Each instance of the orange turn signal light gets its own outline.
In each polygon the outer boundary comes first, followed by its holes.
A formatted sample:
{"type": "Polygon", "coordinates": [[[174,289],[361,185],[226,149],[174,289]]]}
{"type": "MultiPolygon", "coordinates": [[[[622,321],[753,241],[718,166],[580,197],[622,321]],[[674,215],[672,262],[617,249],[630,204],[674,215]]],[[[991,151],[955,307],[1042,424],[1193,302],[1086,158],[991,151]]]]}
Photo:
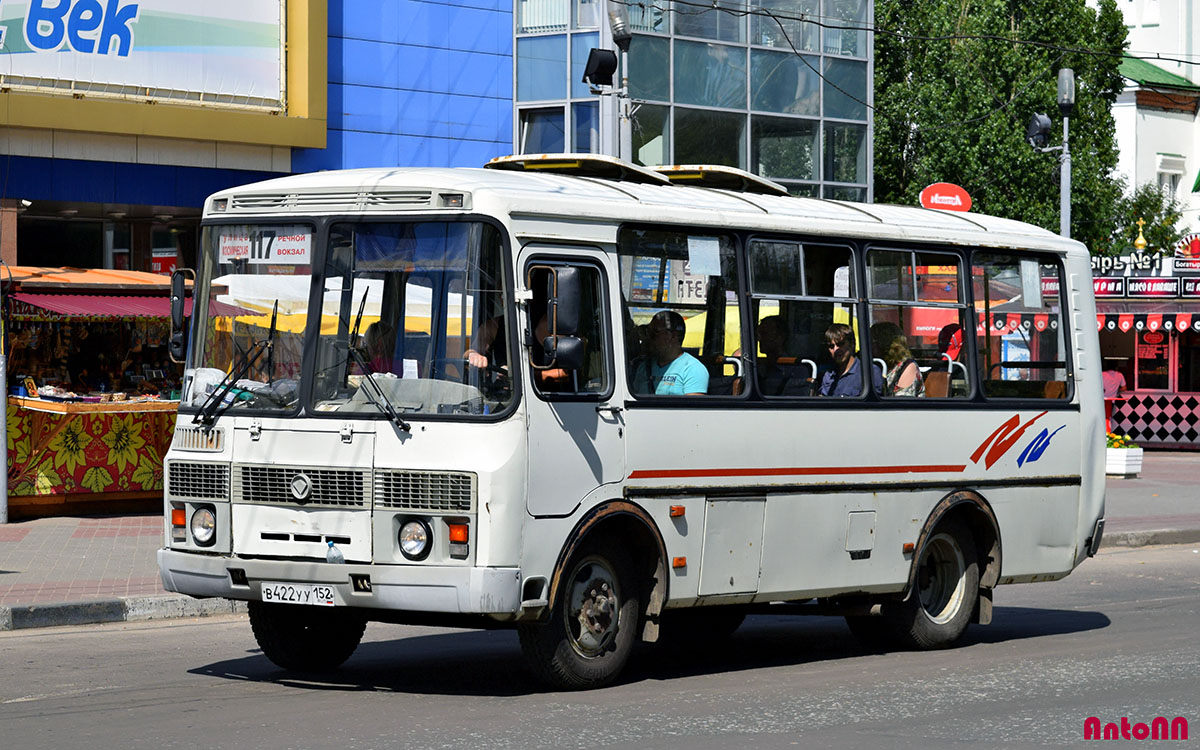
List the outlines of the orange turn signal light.
{"type": "Polygon", "coordinates": [[[469,540],[469,528],[468,524],[462,524],[452,523],[448,524],[449,534],[449,541],[453,543],[467,543],[469,540]]]}
{"type": "Polygon", "coordinates": [[[904,554],[909,554],[915,552],[915,543],[904,543],[902,549],[904,554]]]}
{"type": "Polygon", "coordinates": [[[682,505],[672,505],[669,509],[669,514],[671,518],[685,517],[686,507],[682,505]]]}
{"type": "Polygon", "coordinates": [[[686,567],[687,563],[687,558],[683,556],[679,557],[674,557],[672,560],[672,567],[676,569],[682,568],[686,567]]]}
{"type": "Polygon", "coordinates": [[[186,526],[186,516],[184,508],[171,508],[171,522],[173,526],[186,526]]]}

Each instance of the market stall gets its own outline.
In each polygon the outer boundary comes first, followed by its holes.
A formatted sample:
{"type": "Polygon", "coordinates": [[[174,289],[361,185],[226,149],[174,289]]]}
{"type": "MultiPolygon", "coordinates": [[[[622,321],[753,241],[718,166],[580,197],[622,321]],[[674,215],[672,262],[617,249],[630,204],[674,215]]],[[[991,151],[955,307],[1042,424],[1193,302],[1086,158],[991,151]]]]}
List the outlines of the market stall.
{"type": "Polygon", "coordinates": [[[181,366],[170,363],[165,346],[169,331],[169,277],[128,271],[14,267],[4,289],[4,322],[8,377],[7,430],[9,509],[13,517],[45,516],[73,512],[113,512],[159,504],[162,490],[162,460],[173,433],[181,366]]]}

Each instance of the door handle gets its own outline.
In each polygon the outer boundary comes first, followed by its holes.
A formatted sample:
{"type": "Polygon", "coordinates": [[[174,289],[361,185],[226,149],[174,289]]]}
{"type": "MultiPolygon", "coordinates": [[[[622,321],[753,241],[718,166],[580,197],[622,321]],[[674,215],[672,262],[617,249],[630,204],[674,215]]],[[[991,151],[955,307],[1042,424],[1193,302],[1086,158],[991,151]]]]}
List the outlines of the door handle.
{"type": "Polygon", "coordinates": [[[597,405],[595,409],[596,413],[599,414],[604,412],[608,412],[614,416],[619,415],[624,410],[621,406],[597,405]]]}

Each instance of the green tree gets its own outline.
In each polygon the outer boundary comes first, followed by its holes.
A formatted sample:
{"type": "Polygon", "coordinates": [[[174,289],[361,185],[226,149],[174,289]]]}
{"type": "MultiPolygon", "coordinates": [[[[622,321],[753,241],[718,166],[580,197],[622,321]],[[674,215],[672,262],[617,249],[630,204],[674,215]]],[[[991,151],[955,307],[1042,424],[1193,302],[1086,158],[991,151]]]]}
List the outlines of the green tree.
{"type": "Polygon", "coordinates": [[[874,180],[877,201],[915,204],[922,187],[941,180],[962,185],[973,197],[974,210],[1039,225],[1055,232],[1059,226],[1059,164],[1056,153],[1036,153],[1025,140],[1025,128],[1034,111],[1049,114],[1053,121],[1051,145],[1061,144],[1061,120],[1056,103],[1056,71],[1067,66],[1076,72],[1077,102],[1069,124],[1072,164],[1072,236],[1091,247],[1104,245],[1111,236],[1122,185],[1112,176],[1117,157],[1111,108],[1124,84],[1117,68],[1127,40],[1124,22],[1114,0],[1100,0],[1095,10],[1082,0],[876,0],[875,26],[901,34],[876,33],[874,180]]]}
{"type": "Polygon", "coordinates": [[[1191,230],[1181,223],[1183,205],[1155,183],[1145,183],[1117,200],[1113,223],[1113,232],[1108,241],[1093,247],[1093,253],[1103,255],[1117,255],[1132,247],[1139,234],[1138,220],[1145,222],[1139,227],[1147,243],[1147,251],[1171,254],[1175,246],[1191,230]]]}

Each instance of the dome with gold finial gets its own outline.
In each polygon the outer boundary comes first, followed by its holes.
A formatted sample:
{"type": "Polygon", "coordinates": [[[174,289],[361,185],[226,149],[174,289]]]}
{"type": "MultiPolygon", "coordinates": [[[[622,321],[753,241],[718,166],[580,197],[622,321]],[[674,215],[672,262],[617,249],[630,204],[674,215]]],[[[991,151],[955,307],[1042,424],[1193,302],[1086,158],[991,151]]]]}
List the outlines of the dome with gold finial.
{"type": "Polygon", "coordinates": [[[1144,219],[1139,218],[1136,223],[1139,228],[1139,233],[1134,242],[1134,247],[1139,251],[1143,251],[1147,248],[1148,243],[1143,234],[1143,228],[1145,224],[1144,219]]]}

